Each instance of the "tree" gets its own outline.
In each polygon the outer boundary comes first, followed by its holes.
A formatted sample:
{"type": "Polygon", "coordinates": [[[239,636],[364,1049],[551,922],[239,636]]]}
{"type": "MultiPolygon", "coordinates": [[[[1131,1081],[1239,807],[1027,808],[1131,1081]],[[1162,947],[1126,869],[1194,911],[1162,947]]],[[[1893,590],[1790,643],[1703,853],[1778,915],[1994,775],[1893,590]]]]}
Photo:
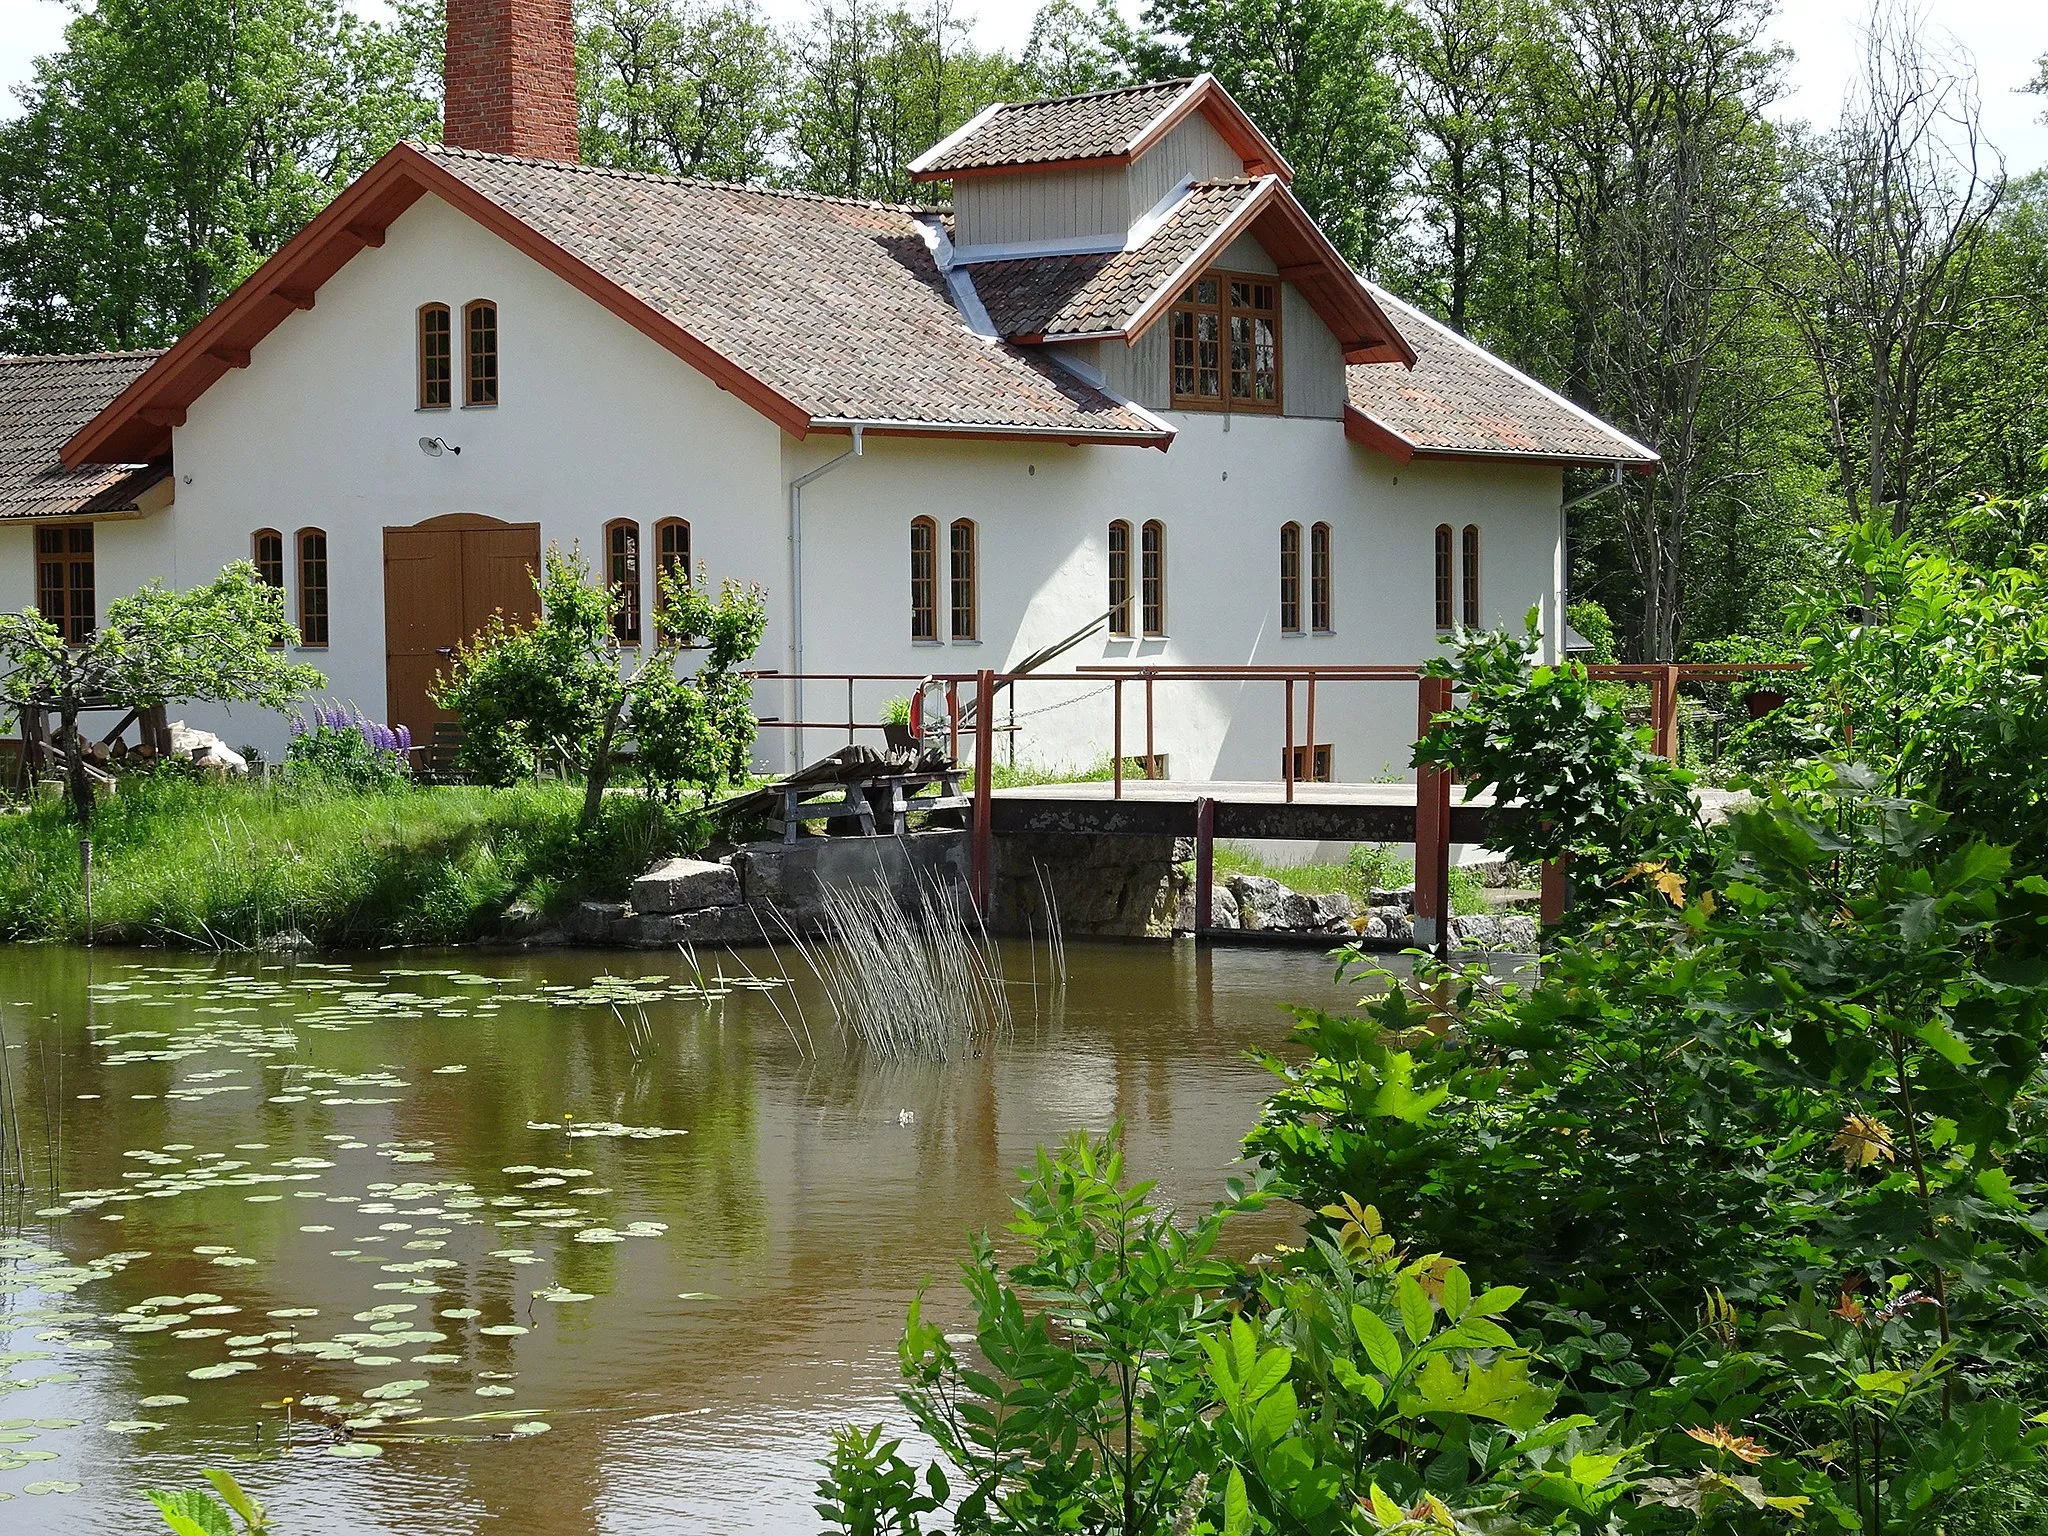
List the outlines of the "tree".
{"type": "Polygon", "coordinates": [[[1151,0],[1143,17],[1157,35],[1139,51],[1139,68],[1149,78],[1211,71],[1274,142],[1296,172],[1293,191],[1353,265],[1370,270],[1397,220],[1395,185],[1407,148],[1398,113],[1399,92],[1391,74],[1390,59],[1401,18],[1388,0],[1151,0]]]}
{"type": "Polygon", "coordinates": [[[1050,0],[1037,14],[1020,65],[1031,95],[1075,95],[1133,83],[1131,60],[1138,50],[1137,38],[1111,0],[1098,0],[1091,11],[1078,0],[1050,0]]]}
{"type": "Polygon", "coordinates": [[[611,588],[594,584],[581,552],[549,547],[536,585],[542,613],[530,623],[510,624],[501,615],[457,652],[451,673],[437,688],[434,702],[462,717],[464,768],[483,782],[510,782],[549,754],[558,754],[583,772],[586,788],[582,825],[595,822],[621,740],[637,736],[650,792],[671,795],[678,783],[692,783],[708,794],[743,771],[755,731],[749,681],[736,673],[758,646],[766,618],[762,589],[728,582],[715,600],[678,570],[663,570],[658,580],[654,643],[637,660],[618,637],[620,598],[611,588]],[[703,648],[703,664],[687,679],[677,672],[685,650],[703,648]]]}
{"type": "Polygon", "coordinates": [[[22,115],[0,126],[0,350],[61,351],[163,344],[183,332],[395,141],[434,126],[433,105],[417,93],[412,62],[389,30],[357,18],[335,0],[103,0],[70,22],[63,51],[38,61],[33,80],[20,89],[22,115]]]}
{"type": "Polygon", "coordinates": [[[1470,327],[1468,309],[1484,250],[1481,225],[1492,206],[1486,161],[1498,156],[1524,88],[1529,9],[1521,0],[1414,0],[1414,25],[1402,30],[1397,73],[1419,142],[1409,177],[1432,244],[1417,273],[1436,291],[1438,306],[1452,327],[1464,334],[1470,327]]]}
{"type": "Polygon", "coordinates": [[[795,62],[790,150],[795,185],[831,195],[905,201],[919,194],[907,168],[915,157],[991,102],[1021,92],[1017,65],[1003,53],[977,51],[967,41],[969,26],[949,0],[927,0],[916,12],[901,4],[886,9],[870,0],[817,0],[811,23],[792,43],[795,62]]]}
{"type": "Polygon", "coordinates": [[[290,661],[286,649],[298,636],[285,614],[284,593],[262,581],[251,563],[238,561],[205,586],[177,592],[152,581],[133,594],[111,601],[99,628],[81,644],[67,644],[62,633],[34,609],[0,616],[0,699],[16,712],[37,708],[58,712],[70,797],[81,826],[90,828],[95,797],[77,724],[82,709],[97,702],[143,710],[177,699],[222,703],[249,702],[280,711],[325,682],[315,668],[290,661]]]}
{"type": "Polygon", "coordinates": [[[773,170],[776,149],[785,128],[789,62],[783,42],[750,0],[705,5],[701,0],[592,0],[579,31],[582,158],[592,163],[743,182],[766,180],[773,170]]]}
{"type": "Polygon", "coordinates": [[[1884,512],[1896,533],[1908,529],[1916,500],[1936,477],[1923,452],[1935,377],[1948,348],[1965,328],[1976,269],[2005,189],[2004,173],[1982,138],[1974,77],[1930,54],[1912,15],[1890,5],[1873,15],[1856,96],[1836,130],[1809,147],[1793,190],[1809,256],[1779,288],[1803,338],[1825,398],[1840,490],[1854,522],[1884,512]]]}

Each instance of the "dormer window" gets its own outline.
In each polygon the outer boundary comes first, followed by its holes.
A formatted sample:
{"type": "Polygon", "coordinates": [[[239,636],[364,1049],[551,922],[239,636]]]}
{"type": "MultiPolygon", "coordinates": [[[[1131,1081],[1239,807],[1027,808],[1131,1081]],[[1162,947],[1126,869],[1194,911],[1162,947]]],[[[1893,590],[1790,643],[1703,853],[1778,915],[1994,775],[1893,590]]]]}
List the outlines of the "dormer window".
{"type": "Polygon", "coordinates": [[[1180,409],[1278,412],[1281,408],[1281,358],[1278,279],[1269,275],[1215,271],[1196,279],[1181,295],[1171,310],[1172,407],[1180,409]]]}

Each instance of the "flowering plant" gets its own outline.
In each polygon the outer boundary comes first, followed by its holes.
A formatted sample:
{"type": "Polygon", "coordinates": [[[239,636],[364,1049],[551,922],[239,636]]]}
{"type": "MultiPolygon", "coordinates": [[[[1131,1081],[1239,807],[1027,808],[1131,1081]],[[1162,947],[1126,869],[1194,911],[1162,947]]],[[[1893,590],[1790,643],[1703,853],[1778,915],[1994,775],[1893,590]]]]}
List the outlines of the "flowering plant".
{"type": "Polygon", "coordinates": [[[286,764],[295,777],[303,776],[338,786],[359,789],[385,788],[409,779],[410,731],[403,725],[392,727],[372,720],[354,707],[314,705],[291,719],[286,764]]]}

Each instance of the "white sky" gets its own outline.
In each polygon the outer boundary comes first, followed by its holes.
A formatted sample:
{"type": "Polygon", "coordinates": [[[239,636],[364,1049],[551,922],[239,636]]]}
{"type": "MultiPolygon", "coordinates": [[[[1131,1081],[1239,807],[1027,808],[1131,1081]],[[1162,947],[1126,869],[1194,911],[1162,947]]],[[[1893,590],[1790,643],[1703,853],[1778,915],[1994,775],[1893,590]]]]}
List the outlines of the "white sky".
{"type": "MultiPolygon", "coordinates": [[[[2048,125],[2040,121],[2048,99],[2016,93],[2034,75],[2035,60],[2048,51],[2048,7],[2039,0],[1942,0],[1928,30],[1936,40],[1954,44],[1973,60],[1980,76],[1986,137],[2004,154],[2009,169],[2020,174],[2048,166],[2048,125]]],[[[1868,13],[1868,0],[1783,0],[1772,33],[1797,55],[1789,73],[1790,94],[1780,106],[1780,116],[1826,123],[1838,113],[1853,68],[1859,31],[1868,13]]],[[[57,48],[70,10],[59,0],[0,0],[0,115],[14,113],[13,86],[28,77],[34,57],[57,48]]],[[[966,0],[961,8],[978,16],[977,37],[985,46],[1022,47],[1037,9],[1036,0],[966,0]]],[[[762,0],[763,8],[778,21],[798,20],[810,12],[810,0],[762,0]]],[[[373,14],[382,9],[382,0],[350,0],[357,8],[373,14]]],[[[1126,11],[1135,14],[1142,0],[1120,0],[1126,11]]]]}

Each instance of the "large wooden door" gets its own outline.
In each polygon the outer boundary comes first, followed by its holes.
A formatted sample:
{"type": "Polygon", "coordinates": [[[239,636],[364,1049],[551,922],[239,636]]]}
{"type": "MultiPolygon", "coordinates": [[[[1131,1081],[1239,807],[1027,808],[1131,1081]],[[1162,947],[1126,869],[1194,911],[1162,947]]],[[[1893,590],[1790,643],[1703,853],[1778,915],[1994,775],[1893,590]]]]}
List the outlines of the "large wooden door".
{"type": "Polygon", "coordinates": [[[385,603],[387,637],[387,712],[390,723],[407,725],[417,743],[429,742],[434,725],[452,718],[433,704],[428,690],[447,668],[456,649],[500,612],[510,621],[531,619],[539,610],[532,579],[541,562],[538,524],[511,525],[476,514],[451,514],[411,527],[384,529],[385,603]]]}

